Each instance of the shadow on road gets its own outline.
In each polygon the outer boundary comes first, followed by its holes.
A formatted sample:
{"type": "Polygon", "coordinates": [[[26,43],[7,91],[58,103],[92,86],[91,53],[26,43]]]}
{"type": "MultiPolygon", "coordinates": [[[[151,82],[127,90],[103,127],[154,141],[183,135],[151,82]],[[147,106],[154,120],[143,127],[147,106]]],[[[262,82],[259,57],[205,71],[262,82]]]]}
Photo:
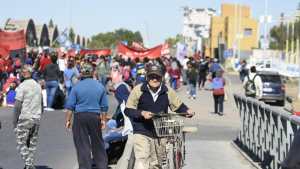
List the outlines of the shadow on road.
{"type": "Polygon", "coordinates": [[[36,166],[36,169],[54,169],[47,166],[36,166]]]}

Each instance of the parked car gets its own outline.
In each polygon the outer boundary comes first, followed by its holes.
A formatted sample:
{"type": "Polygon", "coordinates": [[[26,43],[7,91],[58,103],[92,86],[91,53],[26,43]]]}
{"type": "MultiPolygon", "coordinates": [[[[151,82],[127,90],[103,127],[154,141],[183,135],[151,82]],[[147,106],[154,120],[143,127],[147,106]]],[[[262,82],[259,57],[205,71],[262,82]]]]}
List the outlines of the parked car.
{"type": "Polygon", "coordinates": [[[275,103],[279,106],[284,106],[285,102],[285,86],[282,78],[278,72],[265,71],[261,71],[257,73],[260,77],[262,81],[262,92],[259,98],[258,99],[262,101],[267,102],[275,103]]]}

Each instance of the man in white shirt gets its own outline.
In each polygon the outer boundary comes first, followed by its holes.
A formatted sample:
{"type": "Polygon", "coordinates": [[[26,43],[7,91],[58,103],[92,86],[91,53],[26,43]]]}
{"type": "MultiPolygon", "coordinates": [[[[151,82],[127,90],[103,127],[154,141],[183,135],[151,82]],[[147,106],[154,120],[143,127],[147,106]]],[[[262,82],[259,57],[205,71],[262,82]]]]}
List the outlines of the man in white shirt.
{"type": "Polygon", "coordinates": [[[262,92],[263,84],[260,76],[258,75],[257,74],[256,68],[255,66],[251,66],[249,75],[248,75],[244,78],[243,85],[244,86],[246,95],[250,96],[248,97],[253,97],[258,98],[258,99],[262,97],[262,92]],[[250,81],[253,81],[255,86],[255,90],[252,95],[251,92],[247,91],[248,90],[247,87],[248,86],[250,81]],[[247,94],[248,93],[250,94],[247,94]]]}

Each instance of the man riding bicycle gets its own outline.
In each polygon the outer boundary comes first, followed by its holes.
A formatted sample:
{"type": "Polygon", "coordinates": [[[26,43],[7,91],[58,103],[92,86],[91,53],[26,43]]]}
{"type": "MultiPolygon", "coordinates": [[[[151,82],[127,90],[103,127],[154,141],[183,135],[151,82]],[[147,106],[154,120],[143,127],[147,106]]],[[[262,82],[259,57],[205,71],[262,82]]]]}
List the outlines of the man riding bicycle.
{"type": "Polygon", "coordinates": [[[137,85],[132,91],[127,101],[125,112],[126,115],[129,116],[133,125],[133,132],[134,134],[133,138],[134,142],[135,164],[135,169],[160,169],[161,167],[158,162],[158,158],[157,154],[161,154],[158,152],[161,148],[161,142],[156,135],[155,130],[153,123],[152,118],[155,114],[162,113],[168,113],[168,108],[177,113],[187,113],[186,117],[190,118],[194,115],[192,111],[179,99],[175,91],[169,87],[164,84],[163,79],[163,75],[161,67],[155,65],[151,65],[147,71],[146,76],[146,81],[142,84],[137,85]]]}

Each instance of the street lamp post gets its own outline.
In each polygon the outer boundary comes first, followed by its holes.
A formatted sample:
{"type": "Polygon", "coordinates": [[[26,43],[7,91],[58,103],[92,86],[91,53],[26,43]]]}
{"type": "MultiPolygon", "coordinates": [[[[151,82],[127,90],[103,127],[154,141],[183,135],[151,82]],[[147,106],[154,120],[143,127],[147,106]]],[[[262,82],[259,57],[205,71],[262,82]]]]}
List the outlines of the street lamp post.
{"type": "Polygon", "coordinates": [[[268,16],[268,0],[265,0],[265,9],[264,13],[265,11],[264,16],[264,43],[263,48],[265,54],[267,47],[267,30],[268,26],[267,28],[268,16]]]}

